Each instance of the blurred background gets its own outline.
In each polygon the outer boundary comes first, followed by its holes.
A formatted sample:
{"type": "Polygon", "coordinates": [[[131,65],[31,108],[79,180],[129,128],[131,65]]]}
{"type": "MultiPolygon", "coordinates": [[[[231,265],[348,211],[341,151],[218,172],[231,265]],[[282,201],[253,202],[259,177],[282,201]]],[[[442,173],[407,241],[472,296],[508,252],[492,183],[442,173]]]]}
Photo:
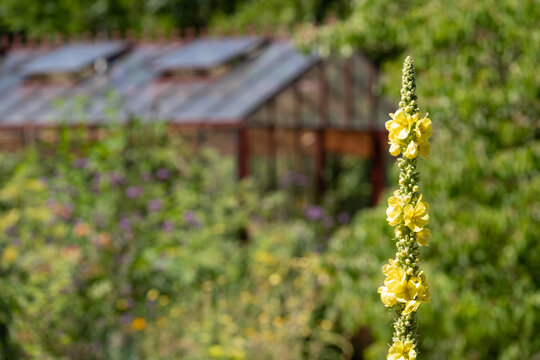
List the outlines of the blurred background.
{"type": "Polygon", "coordinates": [[[433,299],[419,311],[421,359],[540,359],[540,127],[540,6],[533,0],[430,1],[292,0],[113,1],[1,0],[0,11],[0,357],[8,359],[384,359],[390,343],[392,314],[381,304],[376,290],[383,280],[381,267],[395,253],[391,229],[385,221],[386,198],[398,184],[393,158],[388,155],[384,123],[399,101],[402,62],[408,54],[416,60],[419,106],[433,121],[432,158],[420,162],[421,190],[430,205],[432,242],[421,254],[433,299]]]}

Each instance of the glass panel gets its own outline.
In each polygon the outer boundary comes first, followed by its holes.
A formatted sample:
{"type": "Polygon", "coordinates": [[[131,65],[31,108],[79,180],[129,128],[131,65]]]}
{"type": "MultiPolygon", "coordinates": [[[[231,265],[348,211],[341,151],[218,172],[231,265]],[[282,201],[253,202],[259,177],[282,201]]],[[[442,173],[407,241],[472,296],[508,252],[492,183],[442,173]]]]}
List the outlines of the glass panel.
{"type": "Polygon", "coordinates": [[[22,72],[26,75],[48,74],[55,73],[76,72],[90,65],[95,61],[101,58],[109,58],[118,54],[127,48],[127,44],[123,42],[109,42],[105,43],[73,44],[66,45],[50,53],[41,56],[27,64],[22,72]]]}
{"type": "Polygon", "coordinates": [[[325,73],[327,81],[328,112],[329,124],[335,127],[344,126],[345,122],[344,90],[343,73],[342,60],[332,58],[328,60],[327,64],[325,67],[325,73]]]}
{"type": "Polygon", "coordinates": [[[353,83],[354,98],[354,112],[353,123],[355,127],[363,127],[368,126],[373,115],[373,108],[370,97],[369,80],[371,75],[372,67],[366,58],[361,55],[357,54],[353,57],[353,78],[354,84],[353,83]]]}
{"type": "Polygon", "coordinates": [[[299,81],[297,85],[300,93],[301,101],[301,111],[300,109],[301,122],[303,126],[311,126],[315,127],[320,122],[319,105],[319,94],[320,86],[318,72],[318,68],[313,68],[306,73],[299,81]]]}
{"type": "Polygon", "coordinates": [[[262,39],[253,37],[237,38],[207,39],[197,40],[177,50],[168,53],[161,58],[154,62],[154,66],[157,71],[165,71],[183,69],[208,69],[222,64],[251,50],[262,43],[262,39]]]}

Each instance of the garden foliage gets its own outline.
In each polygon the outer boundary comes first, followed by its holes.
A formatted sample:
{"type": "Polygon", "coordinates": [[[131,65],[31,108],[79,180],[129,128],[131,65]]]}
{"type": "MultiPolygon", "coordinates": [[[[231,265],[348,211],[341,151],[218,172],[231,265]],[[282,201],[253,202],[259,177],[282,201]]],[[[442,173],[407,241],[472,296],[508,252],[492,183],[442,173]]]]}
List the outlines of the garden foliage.
{"type": "Polygon", "coordinates": [[[2,154],[0,197],[0,286],[2,290],[0,301],[1,350],[4,358],[31,359],[267,359],[336,358],[354,352],[346,336],[355,330],[358,322],[342,309],[355,303],[359,292],[361,267],[376,265],[372,253],[359,254],[366,261],[342,260],[338,250],[326,250],[328,232],[344,217],[335,218],[322,207],[306,204],[297,211],[286,202],[290,195],[283,192],[261,195],[250,180],[237,185],[234,180],[233,161],[204,150],[196,154],[166,137],[164,128],[143,125],[117,126],[112,124],[102,142],[86,143],[82,132],[64,131],[59,144],[52,148],[42,147],[19,154],[2,154]]]}
{"type": "MultiPolygon", "coordinates": [[[[382,77],[382,91],[392,98],[399,90],[394,79],[399,77],[402,54],[414,56],[417,70],[418,96],[423,99],[424,111],[434,114],[433,157],[421,167],[424,193],[432,205],[431,224],[436,230],[432,245],[424,252],[432,292],[438,294],[420,314],[421,332],[425,335],[420,343],[422,358],[430,359],[540,359],[540,253],[539,240],[540,146],[539,116],[540,74],[537,67],[540,62],[540,29],[537,24],[540,17],[540,8],[536,1],[480,1],[406,1],[357,1],[350,19],[319,29],[308,29],[302,33],[300,41],[317,46],[325,53],[341,49],[345,53],[354,47],[364,52],[379,64],[382,77]]],[[[349,240],[349,253],[368,251],[375,253],[388,235],[383,226],[383,206],[358,216],[357,232],[370,234],[367,239],[349,240]]],[[[379,358],[383,357],[385,345],[382,340],[372,348],[380,347],[379,358]]]]}

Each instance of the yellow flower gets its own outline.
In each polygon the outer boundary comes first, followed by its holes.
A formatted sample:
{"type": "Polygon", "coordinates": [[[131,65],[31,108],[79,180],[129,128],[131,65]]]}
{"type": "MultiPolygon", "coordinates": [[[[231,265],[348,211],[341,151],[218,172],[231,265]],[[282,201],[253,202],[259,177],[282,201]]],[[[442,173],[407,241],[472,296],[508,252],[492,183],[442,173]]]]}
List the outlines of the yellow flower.
{"type": "Polygon", "coordinates": [[[213,358],[217,358],[223,356],[224,352],[224,350],[222,346],[220,345],[213,345],[209,347],[208,351],[209,355],[213,358]]]}
{"type": "Polygon", "coordinates": [[[390,307],[395,305],[398,302],[394,293],[390,292],[386,286],[382,286],[378,288],[378,293],[380,294],[381,300],[386,307],[390,307]]]}
{"type": "Polygon", "coordinates": [[[429,290],[425,276],[421,271],[418,277],[411,277],[407,283],[407,299],[406,306],[403,312],[405,315],[413,311],[416,311],[419,306],[421,302],[430,302],[430,295],[429,290]]]}
{"type": "Polygon", "coordinates": [[[398,156],[401,152],[404,145],[404,140],[408,137],[413,123],[413,119],[401,109],[398,109],[395,114],[390,113],[389,115],[393,119],[386,122],[385,125],[386,128],[389,132],[389,141],[390,147],[389,151],[391,155],[398,156]]]}
{"type": "Polygon", "coordinates": [[[282,279],[280,275],[276,273],[274,273],[270,275],[268,279],[269,283],[273,286],[276,286],[280,284],[282,279]]]}
{"type": "Polygon", "coordinates": [[[416,353],[414,344],[408,340],[404,342],[398,340],[394,342],[394,343],[390,349],[386,360],[416,360],[416,353]]]}
{"type": "Polygon", "coordinates": [[[146,326],[146,322],[143,318],[139,317],[136,317],[132,322],[132,326],[136,331],[140,331],[144,329],[146,326]]]}
{"type": "Polygon", "coordinates": [[[398,156],[401,152],[401,144],[397,142],[393,142],[391,141],[389,142],[390,146],[389,151],[391,155],[396,156],[398,156]]]}
{"type": "Polygon", "coordinates": [[[431,137],[432,133],[432,122],[426,115],[423,119],[419,120],[416,125],[415,131],[417,135],[417,138],[421,138],[425,140],[427,140],[431,137]]]}
{"type": "Polygon", "coordinates": [[[385,125],[386,128],[389,132],[389,139],[392,141],[397,141],[406,139],[408,136],[412,125],[414,121],[412,117],[407,114],[400,108],[394,114],[390,113],[389,116],[393,119],[386,122],[385,125]]]}
{"type": "Polygon", "coordinates": [[[403,156],[411,160],[417,157],[418,153],[418,148],[417,144],[413,141],[411,141],[407,147],[406,151],[404,152],[403,156]]]}
{"type": "Polygon", "coordinates": [[[387,220],[390,226],[395,226],[401,223],[401,217],[403,209],[402,200],[398,197],[399,193],[396,191],[393,196],[388,199],[388,207],[386,211],[387,216],[387,220]]]}
{"type": "Polygon", "coordinates": [[[4,264],[10,265],[10,264],[14,263],[18,256],[18,251],[15,247],[11,246],[8,246],[3,250],[1,259],[4,264]]]}
{"type": "Polygon", "coordinates": [[[417,140],[420,154],[425,158],[428,158],[431,152],[431,148],[428,140],[432,134],[432,123],[430,119],[426,116],[417,122],[415,130],[417,140]]]}
{"type": "Polygon", "coordinates": [[[415,232],[420,232],[427,223],[429,222],[428,205],[427,203],[422,201],[422,196],[421,194],[414,208],[411,204],[406,205],[403,210],[404,216],[404,221],[406,226],[410,229],[415,232]]]}
{"type": "Polygon", "coordinates": [[[147,292],[146,296],[147,300],[152,301],[156,301],[159,295],[159,294],[158,290],[154,289],[151,289],[147,292]]]}
{"type": "Polygon", "coordinates": [[[404,270],[398,266],[394,259],[390,259],[388,264],[384,265],[383,272],[386,277],[384,281],[384,286],[380,287],[377,292],[381,294],[381,301],[388,307],[395,305],[398,300],[406,298],[407,288],[407,276],[404,270]]]}
{"type": "Polygon", "coordinates": [[[424,246],[428,246],[430,241],[431,241],[431,233],[429,229],[425,228],[420,231],[416,233],[416,240],[419,245],[424,246]]]}

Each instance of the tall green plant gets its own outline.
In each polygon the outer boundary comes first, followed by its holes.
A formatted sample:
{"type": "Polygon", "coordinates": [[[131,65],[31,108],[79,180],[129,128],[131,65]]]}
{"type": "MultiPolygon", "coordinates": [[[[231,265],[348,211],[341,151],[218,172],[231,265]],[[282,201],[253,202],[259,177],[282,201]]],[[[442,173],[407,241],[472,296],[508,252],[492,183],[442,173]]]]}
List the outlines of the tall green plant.
{"type": "Polygon", "coordinates": [[[421,302],[427,302],[431,299],[423,271],[420,267],[418,245],[427,245],[431,236],[430,230],[425,227],[429,221],[428,206],[419,190],[419,173],[417,169],[417,160],[419,154],[425,157],[429,155],[430,149],[428,141],[431,135],[431,121],[427,116],[421,117],[416,101],[416,94],[414,62],[411,57],[406,57],[403,69],[400,109],[395,113],[390,115],[392,119],[385,124],[389,134],[390,153],[394,156],[403,155],[396,161],[400,170],[399,179],[399,189],[388,199],[387,220],[390,225],[394,226],[397,249],[395,259],[390,259],[388,264],[382,268],[386,278],[383,285],[378,291],[385,306],[394,308],[395,314],[393,344],[389,351],[387,360],[416,360],[418,338],[417,329],[416,312],[421,302]]]}

